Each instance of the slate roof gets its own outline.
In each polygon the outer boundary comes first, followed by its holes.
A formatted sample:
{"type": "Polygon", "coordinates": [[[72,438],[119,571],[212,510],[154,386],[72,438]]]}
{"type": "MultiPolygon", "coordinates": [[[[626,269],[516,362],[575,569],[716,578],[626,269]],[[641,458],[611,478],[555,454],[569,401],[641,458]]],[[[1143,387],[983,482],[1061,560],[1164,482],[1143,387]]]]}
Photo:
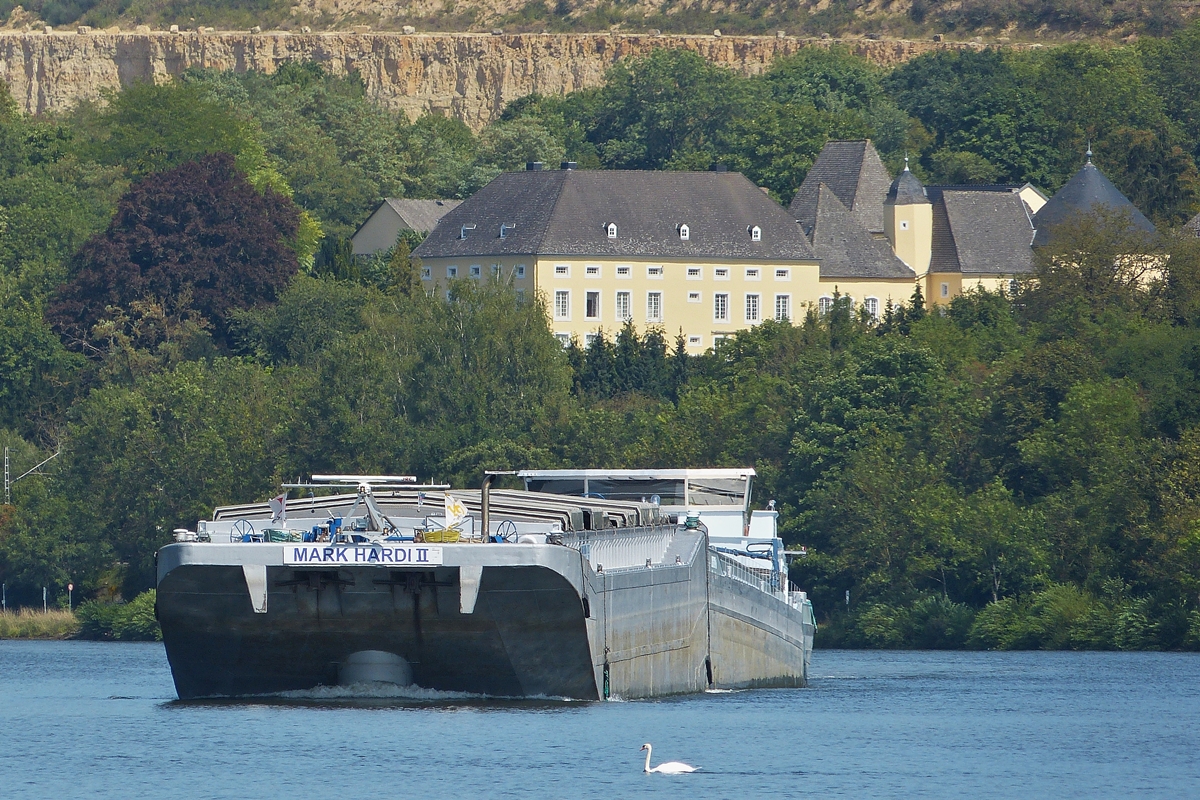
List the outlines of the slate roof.
{"type": "Polygon", "coordinates": [[[463,201],[457,200],[415,199],[406,199],[388,198],[384,201],[396,212],[406,227],[415,231],[427,232],[432,231],[443,216],[463,201]]]}
{"type": "Polygon", "coordinates": [[[1197,236],[1200,236],[1200,213],[1196,214],[1189,222],[1185,224],[1184,229],[1193,233],[1197,236]]]}
{"type": "Polygon", "coordinates": [[[1134,225],[1148,232],[1155,232],[1155,227],[1089,160],[1036,214],[1033,221],[1037,231],[1034,246],[1044,246],[1052,241],[1052,228],[1079,214],[1086,214],[1097,208],[1106,208],[1112,211],[1128,213],[1134,225]]]}
{"type": "Polygon", "coordinates": [[[820,183],[816,195],[815,221],[809,237],[815,253],[820,260],[820,278],[878,278],[882,279],[901,278],[914,279],[916,274],[893,253],[888,242],[874,237],[864,228],[827,185],[820,183]]]}
{"type": "Polygon", "coordinates": [[[640,257],[815,261],[815,255],[793,217],[744,176],[733,172],[699,172],[546,170],[503,173],[447,214],[413,254],[426,259],[527,254],[605,258],[640,257]],[[617,225],[617,238],[609,239],[605,229],[610,222],[617,225]],[[681,240],[678,225],[689,225],[689,240],[681,240]],[[752,241],[750,227],[761,227],[761,241],[752,241]]]}
{"type": "Polygon", "coordinates": [[[920,181],[906,166],[890,185],[884,200],[884,204],[899,205],[928,204],[930,202],[920,181]]]}
{"type": "Polygon", "coordinates": [[[855,216],[866,230],[873,232],[883,232],[883,201],[891,182],[891,176],[870,140],[828,141],[811,168],[789,207],[796,219],[809,230],[815,220],[816,202],[819,185],[823,182],[855,216]]]}
{"type": "Polygon", "coordinates": [[[933,205],[933,230],[930,272],[961,272],[965,274],[1017,274],[1033,272],[1033,254],[1031,246],[1034,230],[1027,207],[1016,191],[1022,187],[1011,187],[1006,190],[994,186],[964,187],[930,186],[925,189],[933,205]]]}

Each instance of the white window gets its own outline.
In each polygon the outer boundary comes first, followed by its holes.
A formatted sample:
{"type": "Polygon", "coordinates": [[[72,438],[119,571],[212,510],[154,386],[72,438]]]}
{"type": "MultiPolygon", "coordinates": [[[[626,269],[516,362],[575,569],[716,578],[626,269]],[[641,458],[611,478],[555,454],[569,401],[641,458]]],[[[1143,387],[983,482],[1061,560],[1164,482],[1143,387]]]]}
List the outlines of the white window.
{"type": "Polygon", "coordinates": [[[617,227],[615,223],[609,223],[607,226],[607,236],[609,239],[613,239],[617,238],[617,227]]]}
{"type": "Polygon", "coordinates": [[[624,322],[632,319],[632,294],[628,291],[618,291],[616,294],[616,317],[618,322],[624,322]]]}
{"type": "Polygon", "coordinates": [[[714,293],[714,322],[729,322],[729,294],[725,293],[714,293]]]}
{"type": "Polygon", "coordinates": [[[423,280],[432,280],[432,268],[427,266],[426,267],[422,267],[421,276],[423,280]]]}
{"type": "Polygon", "coordinates": [[[555,332],[555,337],[564,348],[568,347],[570,343],[571,337],[569,333],[563,332],[555,332]]]}
{"type": "Polygon", "coordinates": [[[556,320],[570,320],[570,290],[556,290],[554,297],[554,315],[556,320]]]}
{"type": "Polygon", "coordinates": [[[619,279],[630,279],[632,274],[631,266],[627,265],[618,265],[616,268],[616,277],[619,279]]]}
{"type": "Polygon", "coordinates": [[[745,321],[748,323],[756,323],[760,321],[761,315],[761,295],[754,293],[749,293],[745,295],[745,321]]]}
{"type": "Polygon", "coordinates": [[[750,231],[751,239],[756,242],[761,241],[761,228],[758,226],[751,226],[749,230],[750,231]]]}
{"type": "Polygon", "coordinates": [[[703,337],[699,335],[689,335],[687,341],[688,347],[701,347],[703,342],[703,337]]]}
{"type": "Polygon", "coordinates": [[[948,283],[940,283],[940,296],[944,298],[949,297],[949,287],[948,283]]]}
{"type": "Polygon", "coordinates": [[[703,276],[703,272],[701,267],[692,267],[687,267],[686,278],[688,280],[702,280],[703,276]]]}
{"type": "Polygon", "coordinates": [[[502,223],[499,230],[499,239],[505,239],[508,233],[515,228],[515,225],[509,225],[502,223]]]}
{"type": "Polygon", "coordinates": [[[588,278],[601,278],[601,269],[600,265],[585,265],[585,276],[588,278]]]}
{"type": "Polygon", "coordinates": [[[729,339],[729,335],[721,334],[715,334],[713,337],[713,342],[715,348],[717,346],[721,343],[729,339]]]}
{"type": "Polygon", "coordinates": [[[586,333],[584,339],[584,344],[585,348],[591,347],[591,346],[597,337],[597,333],[586,333]]]}
{"type": "Polygon", "coordinates": [[[477,279],[481,277],[481,265],[471,265],[469,268],[469,274],[471,278],[477,279]]]}
{"type": "Polygon", "coordinates": [[[664,270],[662,266],[647,266],[647,278],[652,279],[662,279],[664,270]]]}
{"type": "Polygon", "coordinates": [[[907,230],[909,226],[909,225],[908,221],[901,220],[899,224],[901,230],[907,230]]]}
{"type": "Polygon", "coordinates": [[[599,319],[600,315],[600,291],[587,291],[585,297],[585,318],[592,320],[599,319]]]}
{"type": "Polygon", "coordinates": [[[519,279],[524,279],[526,271],[526,265],[520,264],[515,267],[515,277],[519,279]]]}
{"type": "Polygon", "coordinates": [[[791,298],[789,294],[775,294],[775,312],[774,319],[779,322],[787,322],[791,320],[791,298]]]}
{"type": "Polygon", "coordinates": [[[790,281],[790,269],[784,268],[779,268],[774,270],[774,278],[778,281],[790,281]]]}
{"type": "Polygon", "coordinates": [[[490,273],[493,278],[497,278],[501,277],[502,273],[502,269],[503,265],[499,264],[492,264],[490,267],[490,273]]]}
{"type": "Polygon", "coordinates": [[[526,294],[525,289],[520,288],[516,290],[516,295],[518,302],[524,302],[526,298],[526,294]]]}
{"type": "Polygon", "coordinates": [[[833,298],[829,296],[825,296],[818,299],[818,312],[823,315],[828,313],[832,310],[834,302],[833,298]]]}
{"type": "Polygon", "coordinates": [[[554,274],[556,278],[570,278],[570,265],[563,264],[559,264],[554,266],[554,274]]]}
{"type": "Polygon", "coordinates": [[[702,293],[698,291],[694,291],[692,292],[688,292],[687,299],[688,303],[698,303],[702,302],[702,293]]]}
{"type": "Polygon", "coordinates": [[[690,231],[689,226],[685,224],[681,224],[678,228],[679,236],[681,240],[686,241],[690,239],[690,231]]]}
{"type": "Polygon", "coordinates": [[[727,268],[714,268],[714,280],[730,280],[730,270],[727,268]]]}
{"type": "Polygon", "coordinates": [[[759,281],[761,274],[759,268],[747,268],[745,271],[745,279],[749,281],[759,281]]]}
{"type": "Polygon", "coordinates": [[[648,292],[647,297],[646,312],[647,322],[653,323],[662,322],[663,317],[662,312],[662,292],[648,292]]]}
{"type": "Polygon", "coordinates": [[[878,320],[880,316],[880,306],[878,298],[869,297],[864,299],[863,303],[863,307],[865,310],[873,319],[878,320]]]}
{"type": "Polygon", "coordinates": [[[458,273],[457,272],[457,266],[448,266],[446,269],[447,278],[456,278],[458,273]]]}

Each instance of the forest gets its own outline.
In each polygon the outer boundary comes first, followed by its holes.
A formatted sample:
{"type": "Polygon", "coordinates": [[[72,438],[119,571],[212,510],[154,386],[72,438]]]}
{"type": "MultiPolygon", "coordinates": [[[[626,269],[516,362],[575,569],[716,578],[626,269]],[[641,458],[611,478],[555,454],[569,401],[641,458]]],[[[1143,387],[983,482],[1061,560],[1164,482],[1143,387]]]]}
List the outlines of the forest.
{"type": "Polygon", "coordinates": [[[500,121],[476,133],[448,117],[396,118],[371,103],[357,79],[332,77],[313,64],[287,64],[274,74],[190,72],[168,85],[138,84],[57,117],[27,118],[0,92],[0,436],[16,476],[54,455],[45,467],[13,485],[11,503],[0,506],[0,573],[10,605],[66,604],[66,592],[102,603],[131,600],[154,584],[153,551],[218,504],[269,498],[281,482],[316,472],[398,473],[476,486],[484,468],[755,466],[757,505],[779,504],[785,539],[810,553],[792,565],[792,580],[810,591],[822,622],[818,646],[1200,649],[1200,240],[1181,226],[1200,209],[1200,75],[1193,69],[1200,24],[1172,37],[1116,47],[1077,44],[1040,50],[934,53],[885,72],[838,50],[809,50],[746,79],[684,52],[664,51],[614,67],[601,87],[559,98],[527,97],[510,104],[500,121]],[[744,173],[787,204],[827,138],[872,137],[894,170],[907,154],[925,182],[1027,182],[1052,194],[1079,166],[1090,141],[1097,165],[1160,226],[1152,238],[1118,218],[1082,219],[1037,255],[1036,275],[1007,294],[972,293],[931,314],[918,294],[873,323],[839,300],[827,315],[803,308],[791,323],[764,323],[695,358],[685,355],[674,330],[607,330],[587,347],[561,347],[549,331],[541,298],[522,298],[501,282],[458,281],[447,300],[416,289],[415,234],[368,261],[351,258],[347,238],[383,197],[461,197],[528,160],[576,159],[582,168],[703,169],[718,161],[744,173]]]}

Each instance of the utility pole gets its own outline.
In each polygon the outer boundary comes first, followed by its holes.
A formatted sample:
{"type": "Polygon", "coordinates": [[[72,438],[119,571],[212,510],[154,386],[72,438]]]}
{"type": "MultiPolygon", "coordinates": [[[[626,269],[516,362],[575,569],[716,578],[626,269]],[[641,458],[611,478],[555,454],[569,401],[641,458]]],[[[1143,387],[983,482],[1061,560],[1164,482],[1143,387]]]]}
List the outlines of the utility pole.
{"type": "Polygon", "coordinates": [[[45,614],[48,611],[47,602],[47,587],[43,586],[43,610],[45,614]]]}

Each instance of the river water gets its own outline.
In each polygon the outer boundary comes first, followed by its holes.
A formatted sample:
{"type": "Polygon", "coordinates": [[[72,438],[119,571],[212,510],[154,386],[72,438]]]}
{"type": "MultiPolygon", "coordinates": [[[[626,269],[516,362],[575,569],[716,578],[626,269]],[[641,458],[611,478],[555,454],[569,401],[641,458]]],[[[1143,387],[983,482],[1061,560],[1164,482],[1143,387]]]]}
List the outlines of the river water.
{"type": "Polygon", "coordinates": [[[655,701],[592,703],[487,701],[474,698],[306,695],[251,703],[178,703],[161,644],[2,641],[0,645],[0,798],[82,798],[520,798],[737,798],[763,796],[830,798],[1200,798],[1200,654],[1124,653],[979,653],[815,651],[809,689],[714,693],[655,701]],[[693,776],[643,775],[639,746],[654,743],[654,761],[681,760],[703,767],[693,776]]]}

